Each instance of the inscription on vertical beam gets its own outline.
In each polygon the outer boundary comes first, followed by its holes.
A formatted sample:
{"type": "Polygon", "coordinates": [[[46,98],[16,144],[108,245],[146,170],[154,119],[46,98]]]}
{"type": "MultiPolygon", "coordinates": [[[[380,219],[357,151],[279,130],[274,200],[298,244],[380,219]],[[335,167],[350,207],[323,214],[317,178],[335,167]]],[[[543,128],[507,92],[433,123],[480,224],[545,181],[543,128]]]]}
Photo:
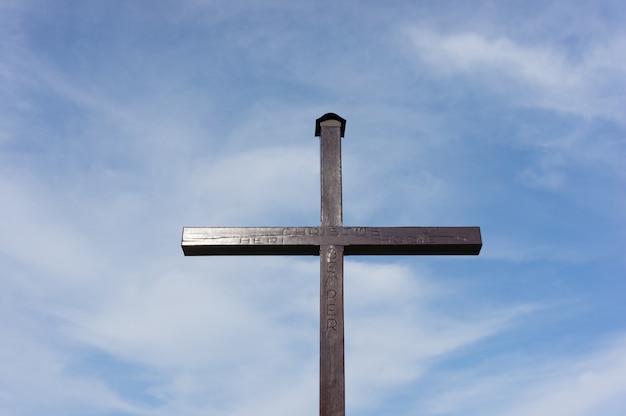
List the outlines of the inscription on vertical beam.
{"type": "Polygon", "coordinates": [[[345,416],[345,405],[344,348],[343,265],[343,255],[344,247],[340,245],[325,245],[320,247],[321,282],[320,293],[321,300],[320,319],[320,416],[345,416]]]}
{"type": "Polygon", "coordinates": [[[337,331],[337,299],[338,288],[337,265],[337,250],[336,246],[332,245],[328,247],[325,255],[326,257],[326,269],[324,286],[323,290],[325,295],[325,308],[326,314],[325,318],[327,330],[337,331]]]}

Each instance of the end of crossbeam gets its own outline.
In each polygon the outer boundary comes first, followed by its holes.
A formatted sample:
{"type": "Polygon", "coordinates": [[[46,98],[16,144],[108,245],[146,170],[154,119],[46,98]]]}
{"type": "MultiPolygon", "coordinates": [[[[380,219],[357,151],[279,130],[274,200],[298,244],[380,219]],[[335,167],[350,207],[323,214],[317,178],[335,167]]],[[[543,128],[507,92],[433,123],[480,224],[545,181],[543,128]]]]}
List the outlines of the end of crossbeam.
{"type": "Polygon", "coordinates": [[[334,113],[327,113],[322,116],[316,120],[315,137],[319,137],[321,134],[321,126],[326,125],[335,126],[341,128],[341,137],[344,137],[346,121],[345,119],[334,113]]]}

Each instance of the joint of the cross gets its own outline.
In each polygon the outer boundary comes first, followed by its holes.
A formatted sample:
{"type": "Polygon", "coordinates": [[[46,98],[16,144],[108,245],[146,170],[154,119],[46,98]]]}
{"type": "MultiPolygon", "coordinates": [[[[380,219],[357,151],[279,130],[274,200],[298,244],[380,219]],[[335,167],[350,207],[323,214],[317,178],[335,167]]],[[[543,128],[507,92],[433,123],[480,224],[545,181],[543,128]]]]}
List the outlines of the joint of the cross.
{"type": "Polygon", "coordinates": [[[316,120],[315,135],[318,138],[321,134],[321,127],[323,126],[340,127],[340,133],[341,131],[340,137],[344,137],[346,121],[345,119],[334,113],[327,113],[322,116],[316,120]]]}

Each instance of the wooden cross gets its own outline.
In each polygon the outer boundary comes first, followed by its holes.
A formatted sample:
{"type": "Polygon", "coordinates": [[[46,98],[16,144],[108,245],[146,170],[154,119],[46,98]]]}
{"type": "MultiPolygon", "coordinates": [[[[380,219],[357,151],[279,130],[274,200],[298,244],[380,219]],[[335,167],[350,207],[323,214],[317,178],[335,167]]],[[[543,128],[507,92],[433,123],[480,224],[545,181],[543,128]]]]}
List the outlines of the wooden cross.
{"type": "Polygon", "coordinates": [[[344,340],[343,261],[344,255],[478,255],[482,246],[480,227],[344,227],[342,217],[341,139],[344,135],[346,120],[333,113],[328,113],[316,120],[315,136],[321,138],[321,222],[319,227],[237,227],[183,228],[182,249],[186,256],[211,255],[320,255],[320,385],[319,406],[320,416],[345,416],[344,340]]]}

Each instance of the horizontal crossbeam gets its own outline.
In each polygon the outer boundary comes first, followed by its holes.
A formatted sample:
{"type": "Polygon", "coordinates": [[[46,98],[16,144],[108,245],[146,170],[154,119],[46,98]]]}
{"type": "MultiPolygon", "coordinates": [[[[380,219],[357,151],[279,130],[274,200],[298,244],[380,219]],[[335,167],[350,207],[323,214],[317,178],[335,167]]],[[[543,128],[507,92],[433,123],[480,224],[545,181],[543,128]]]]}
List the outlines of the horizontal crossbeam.
{"type": "Polygon", "coordinates": [[[344,255],[478,255],[482,246],[480,227],[338,227],[187,227],[183,229],[182,246],[185,256],[210,255],[319,255],[319,247],[323,245],[340,245],[345,247],[344,255]]]}

